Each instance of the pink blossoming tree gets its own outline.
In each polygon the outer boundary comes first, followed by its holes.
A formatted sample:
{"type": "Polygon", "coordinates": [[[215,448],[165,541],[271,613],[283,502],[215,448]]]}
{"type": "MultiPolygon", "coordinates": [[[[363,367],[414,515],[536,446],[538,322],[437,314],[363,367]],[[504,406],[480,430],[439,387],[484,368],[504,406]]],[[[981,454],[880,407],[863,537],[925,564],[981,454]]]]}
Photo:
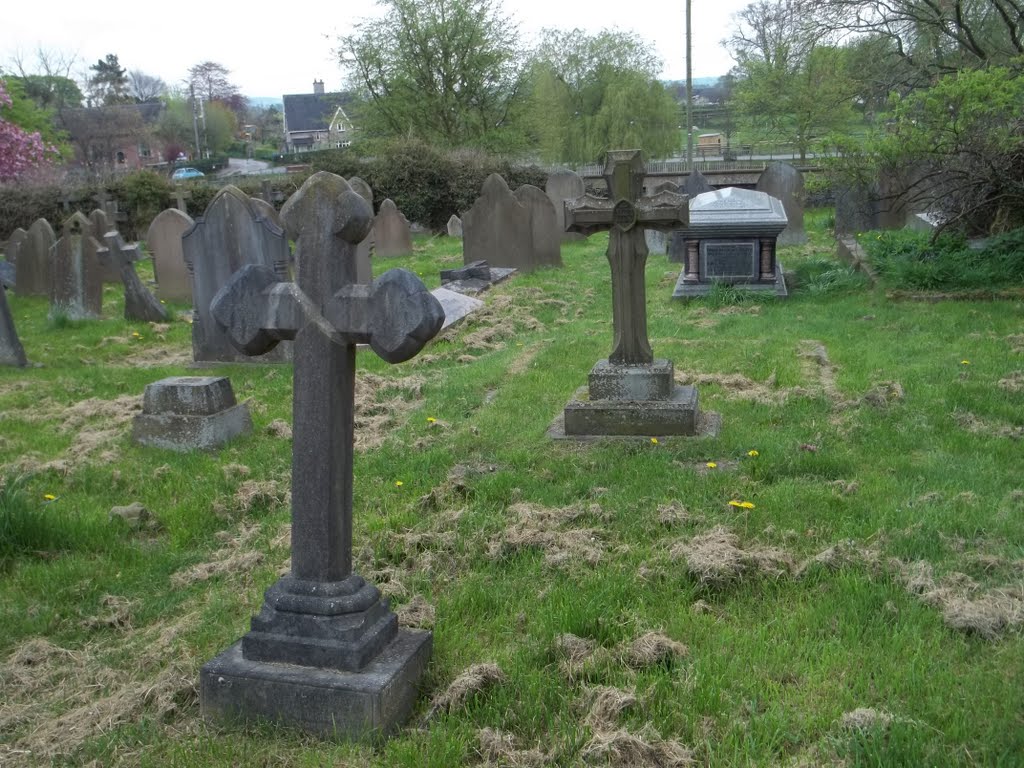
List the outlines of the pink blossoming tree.
{"type": "Polygon", "coordinates": [[[7,119],[6,114],[13,103],[3,80],[0,80],[0,183],[19,180],[30,171],[51,162],[51,157],[57,153],[56,147],[44,142],[39,132],[30,132],[25,130],[7,119]]]}

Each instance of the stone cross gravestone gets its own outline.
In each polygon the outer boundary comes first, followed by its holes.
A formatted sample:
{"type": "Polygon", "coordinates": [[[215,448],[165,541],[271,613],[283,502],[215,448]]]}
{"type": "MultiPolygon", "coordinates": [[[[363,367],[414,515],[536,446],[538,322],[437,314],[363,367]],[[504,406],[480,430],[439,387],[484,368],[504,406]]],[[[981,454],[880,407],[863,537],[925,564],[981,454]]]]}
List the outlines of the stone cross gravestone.
{"type": "Polygon", "coordinates": [[[647,334],[645,283],[644,271],[648,254],[644,232],[647,227],[669,230],[685,225],[688,220],[686,196],[665,191],[651,197],[641,197],[645,168],[640,150],[608,151],[604,173],[610,195],[608,200],[587,195],[565,204],[566,227],[588,234],[601,230],[610,230],[607,256],[611,269],[614,341],[610,356],[594,365],[589,377],[589,397],[572,399],[563,412],[565,437],[616,436],[695,435],[698,429],[698,409],[696,388],[675,386],[672,361],[654,358],[647,334]]]}
{"type": "Polygon", "coordinates": [[[99,318],[102,312],[102,267],[98,253],[103,246],[93,235],[92,222],[82,212],[76,212],[63,223],[61,237],[53,246],[52,270],[50,290],[51,316],[62,314],[71,319],[99,318]]]}
{"type": "Polygon", "coordinates": [[[104,265],[116,268],[123,284],[125,301],[124,316],[127,320],[151,322],[164,322],[170,318],[166,309],[160,302],[142,283],[135,271],[134,262],[138,260],[138,244],[126,245],[118,231],[108,231],[105,237],[106,247],[99,251],[100,260],[104,265]]]}
{"type": "Polygon", "coordinates": [[[684,265],[672,296],[679,298],[706,295],[716,283],[735,285],[751,291],[772,292],[781,297],[787,296],[782,270],[776,259],[776,239],[788,223],[781,201],[762,192],[730,187],[700,195],[690,201],[690,223],[684,230],[684,265]]]}
{"type": "Polygon", "coordinates": [[[169,197],[174,199],[177,210],[187,215],[187,207],[186,200],[190,199],[192,195],[191,191],[185,190],[180,187],[176,187],[169,197]]]}
{"type": "Polygon", "coordinates": [[[52,270],[53,248],[56,239],[53,229],[45,219],[39,218],[31,225],[19,251],[16,293],[20,296],[49,296],[52,270]]]}
{"type": "Polygon", "coordinates": [[[6,297],[6,290],[0,285],[0,365],[24,367],[28,364],[23,347],[17,334],[13,318],[6,297]]]}
{"type": "Polygon", "coordinates": [[[782,162],[773,162],[768,165],[757,181],[756,190],[767,194],[781,201],[788,221],[787,226],[777,238],[777,245],[798,245],[808,242],[804,226],[804,175],[792,165],[782,162]]]}
{"type": "Polygon", "coordinates": [[[390,270],[369,285],[357,283],[356,249],[372,226],[373,208],[340,177],[322,171],[310,177],[281,211],[289,232],[297,241],[295,283],[282,283],[267,266],[249,265],[234,275],[214,299],[212,314],[245,354],[261,354],[282,339],[294,339],[292,506],[292,571],[267,590],[263,607],[243,639],[202,667],[199,699],[204,715],[272,719],[328,736],[371,739],[390,732],[408,716],[415,700],[418,680],[431,653],[432,634],[398,628],[397,618],[377,589],[352,570],[352,513],[356,343],[366,343],[387,362],[396,363],[412,358],[439,331],[445,312],[416,277],[403,269],[390,270]]]}
{"type": "MultiPolygon", "coordinates": [[[[211,201],[205,212],[181,238],[183,254],[191,279],[194,308],[192,330],[194,360],[198,362],[236,362],[247,360],[247,356],[240,354],[223,330],[214,322],[210,312],[210,304],[214,296],[233,274],[246,264],[261,264],[273,270],[281,281],[287,280],[288,243],[283,230],[257,214],[251,205],[250,198],[234,186],[229,185],[222,188],[211,201]]],[[[280,345],[262,359],[268,362],[282,362],[290,358],[290,344],[280,345]]]]}
{"type": "Polygon", "coordinates": [[[411,255],[413,251],[409,221],[398,209],[391,199],[385,199],[381,204],[379,211],[374,220],[373,229],[375,240],[375,256],[384,258],[411,255]]]}
{"type": "Polygon", "coordinates": [[[182,237],[195,223],[191,217],[177,209],[165,209],[153,219],[146,236],[146,245],[152,255],[154,275],[157,283],[157,297],[163,301],[192,302],[191,278],[184,259],[182,244],[182,237]]]}
{"type": "Polygon", "coordinates": [[[557,225],[562,242],[567,242],[582,239],[583,235],[576,232],[569,232],[565,229],[564,206],[565,201],[577,199],[585,194],[585,186],[581,177],[574,171],[562,168],[554,170],[549,174],[545,187],[545,192],[555,208],[557,225]]]}

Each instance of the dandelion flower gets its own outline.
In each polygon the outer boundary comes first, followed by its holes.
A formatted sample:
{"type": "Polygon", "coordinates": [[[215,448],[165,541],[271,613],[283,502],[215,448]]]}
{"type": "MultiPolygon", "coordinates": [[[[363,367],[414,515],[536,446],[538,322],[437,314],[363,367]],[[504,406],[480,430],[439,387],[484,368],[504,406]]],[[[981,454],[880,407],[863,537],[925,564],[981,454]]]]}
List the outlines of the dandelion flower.
{"type": "Polygon", "coordinates": [[[750,457],[755,457],[759,456],[759,452],[755,449],[748,451],[747,454],[750,457]]]}
{"type": "Polygon", "coordinates": [[[436,422],[438,420],[434,417],[430,416],[431,417],[427,417],[426,421],[432,424],[436,422]]]}
{"type": "Polygon", "coordinates": [[[961,361],[961,365],[970,365],[970,361],[965,359],[961,361]]]}
{"type": "Polygon", "coordinates": [[[395,486],[398,487],[399,487],[403,486],[404,482],[400,480],[396,480],[395,482],[395,486]]]}
{"type": "Polygon", "coordinates": [[[752,509],[756,507],[753,503],[748,501],[731,500],[727,503],[731,506],[738,508],[747,509],[752,509]]]}
{"type": "Polygon", "coordinates": [[[651,443],[656,445],[657,444],[659,443],[658,439],[654,437],[653,436],[650,440],[651,443]]]}
{"type": "Polygon", "coordinates": [[[706,467],[712,469],[717,468],[717,463],[713,461],[710,461],[706,463],[706,467]]]}
{"type": "Polygon", "coordinates": [[[49,493],[45,494],[44,494],[43,498],[47,501],[52,501],[56,499],[56,495],[49,493]]]}

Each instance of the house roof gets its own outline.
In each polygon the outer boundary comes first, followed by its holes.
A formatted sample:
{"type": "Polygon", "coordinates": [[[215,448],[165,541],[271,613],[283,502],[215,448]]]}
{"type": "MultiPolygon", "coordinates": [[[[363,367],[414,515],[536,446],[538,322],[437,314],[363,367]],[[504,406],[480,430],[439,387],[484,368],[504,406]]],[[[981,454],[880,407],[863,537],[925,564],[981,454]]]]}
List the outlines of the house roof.
{"type": "Polygon", "coordinates": [[[328,130],[332,119],[338,107],[344,107],[353,101],[353,94],[345,92],[322,94],[292,94],[283,96],[283,101],[285,116],[285,123],[288,131],[328,130]]]}

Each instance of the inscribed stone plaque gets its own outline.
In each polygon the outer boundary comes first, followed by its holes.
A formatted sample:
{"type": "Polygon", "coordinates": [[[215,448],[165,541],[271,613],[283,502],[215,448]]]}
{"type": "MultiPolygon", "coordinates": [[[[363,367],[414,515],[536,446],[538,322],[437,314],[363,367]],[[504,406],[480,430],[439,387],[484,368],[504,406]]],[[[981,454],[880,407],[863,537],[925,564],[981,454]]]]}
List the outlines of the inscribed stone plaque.
{"type": "Polygon", "coordinates": [[[757,280],[758,275],[758,241],[727,241],[705,240],[700,243],[701,273],[704,280],[737,281],[757,280]]]}
{"type": "Polygon", "coordinates": [[[163,301],[192,302],[191,279],[185,263],[182,247],[182,235],[192,227],[195,223],[191,217],[177,209],[166,209],[157,216],[150,225],[146,238],[146,245],[152,256],[154,273],[157,283],[157,297],[163,301]]]}

